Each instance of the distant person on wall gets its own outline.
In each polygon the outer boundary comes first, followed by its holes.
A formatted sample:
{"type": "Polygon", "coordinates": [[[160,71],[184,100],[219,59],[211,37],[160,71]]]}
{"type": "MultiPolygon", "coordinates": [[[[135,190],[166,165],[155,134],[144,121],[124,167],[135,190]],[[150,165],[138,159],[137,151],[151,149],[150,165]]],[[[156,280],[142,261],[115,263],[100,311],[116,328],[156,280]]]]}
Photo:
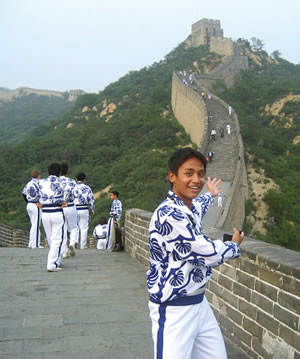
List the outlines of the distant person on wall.
{"type": "Polygon", "coordinates": [[[39,188],[38,184],[41,177],[39,170],[33,170],[31,174],[32,178],[24,187],[22,191],[22,194],[26,203],[27,203],[26,208],[31,224],[28,247],[31,248],[44,248],[40,244],[40,236],[41,214],[41,210],[37,205],[40,200],[40,195],[39,188]]]}
{"type": "Polygon", "coordinates": [[[214,155],[213,151],[209,151],[208,154],[208,161],[210,164],[213,160],[214,155]]]}
{"type": "Polygon", "coordinates": [[[213,128],[211,131],[211,138],[214,142],[216,139],[216,130],[213,128]]]}
{"type": "Polygon", "coordinates": [[[231,131],[231,125],[229,124],[227,124],[226,127],[228,135],[230,135],[231,131]]]}
{"type": "MultiPolygon", "coordinates": [[[[80,249],[86,249],[87,247],[88,232],[89,226],[89,209],[92,215],[95,215],[94,208],[95,207],[94,200],[94,196],[92,191],[90,187],[85,183],[86,179],[86,175],[81,171],[76,178],[77,183],[74,192],[74,197],[75,197],[74,201],[76,205],[78,220],[78,224],[80,235],[80,249]]],[[[79,242],[79,232],[78,237],[77,241],[79,242]]]]}
{"type": "Polygon", "coordinates": [[[224,137],[224,133],[225,131],[223,127],[222,126],[219,130],[220,137],[223,138],[224,137]]]}
{"type": "Polygon", "coordinates": [[[199,195],[205,183],[206,171],[206,161],[204,156],[199,152],[191,148],[184,148],[176,151],[169,160],[169,169],[168,176],[171,187],[166,199],[160,204],[154,212],[149,227],[149,233],[150,267],[147,273],[147,284],[150,297],[149,305],[150,315],[152,322],[152,335],[154,343],[154,358],[172,359],[176,358],[185,359],[227,359],[226,351],[222,335],[219,326],[205,296],[205,287],[212,275],[212,268],[240,256],[240,245],[245,235],[234,228],[233,241],[224,242],[220,240],[212,241],[202,233],[202,220],[208,209],[213,204],[213,199],[220,191],[221,180],[208,178],[206,182],[207,193],[199,195]]]}
{"type": "Polygon", "coordinates": [[[64,200],[64,192],[59,178],[60,174],[60,164],[56,163],[52,163],[48,168],[48,177],[39,181],[39,187],[41,196],[40,199],[40,206],[42,209],[42,221],[49,247],[47,266],[48,272],[56,272],[61,270],[60,266],[62,258],[61,256],[61,252],[64,236],[64,223],[65,223],[63,211],[63,207],[67,206],[67,204],[64,200]]]}
{"type": "Polygon", "coordinates": [[[67,176],[69,168],[67,163],[61,163],[61,172],[60,179],[64,192],[64,199],[66,203],[67,201],[67,206],[63,208],[65,219],[66,224],[64,227],[65,230],[64,235],[64,240],[62,248],[62,258],[66,258],[70,256],[75,256],[75,244],[78,237],[78,230],[79,232],[77,221],[78,221],[77,214],[77,210],[74,202],[75,198],[74,193],[76,186],[76,181],[73,179],[67,176]],[[69,249],[68,246],[68,232],[69,234],[69,249]]]}
{"type": "Polygon", "coordinates": [[[223,206],[223,202],[224,192],[222,191],[221,190],[218,194],[218,207],[222,207],[223,206]]]}
{"type": "Polygon", "coordinates": [[[120,222],[122,214],[122,204],[120,200],[119,199],[119,192],[117,191],[111,191],[110,194],[110,198],[112,201],[112,206],[111,204],[109,223],[108,221],[109,229],[109,236],[108,249],[112,249],[112,251],[120,251],[123,249],[122,240],[122,233],[120,227],[120,222]]]}
{"type": "Polygon", "coordinates": [[[108,229],[109,229],[106,218],[104,217],[100,217],[98,223],[98,225],[94,228],[93,235],[96,240],[97,238],[97,244],[96,248],[104,250],[107,249],[108,239],[108,229]]]}
{"type": "Polygon", "coordinates": [[[232,112],[232,107],[230,106],[229,105],[228,110],[229,116],[231,116],[232,112]]]}

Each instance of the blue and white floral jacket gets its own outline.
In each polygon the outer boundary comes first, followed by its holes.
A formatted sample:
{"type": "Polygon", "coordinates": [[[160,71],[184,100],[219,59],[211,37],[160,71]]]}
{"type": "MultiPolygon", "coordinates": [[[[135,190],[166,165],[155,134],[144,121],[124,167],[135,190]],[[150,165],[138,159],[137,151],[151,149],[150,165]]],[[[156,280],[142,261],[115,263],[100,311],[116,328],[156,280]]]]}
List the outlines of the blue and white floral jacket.
{"type": "Polygon", "coordinates": [[[163,303],[169,303],[180,298],[193,296],[200,292],[205,286],[212,274],[212,267],[217,266],[226,261],[240,256],[240,248],[238,244],[234,242],[224,242],[220,240],[213,241],[206,237],[202,232],[202,220],[209,207],[213,202],[213,197],[210,193],[206,193],[193,200],[192,208],[190,210],[182,200],[171,191],[169,191],[168,196],[158,207],[153,214],[149,227],[150,237],[149,241],[150,251],[150,268],[147,273],[147,284],[150,297],[150,301],[160,304],[163,303]]]}

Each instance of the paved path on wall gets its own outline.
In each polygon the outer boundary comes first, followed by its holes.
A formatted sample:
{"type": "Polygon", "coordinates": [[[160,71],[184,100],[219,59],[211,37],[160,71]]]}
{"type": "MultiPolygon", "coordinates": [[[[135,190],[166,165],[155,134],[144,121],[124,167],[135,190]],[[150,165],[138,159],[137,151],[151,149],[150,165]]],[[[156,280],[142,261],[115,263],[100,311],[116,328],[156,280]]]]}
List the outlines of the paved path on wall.
{"type": "MultiPolygon", "coordinates": [[[[214,178],[214,177],[222,179],[222,189],[224,193],[223,203],[223,207],[217,207],[217,199],[215,199],[215,204],[209,210],[203,221],[203,228],[208,230],[216,227],[217,222],[222,213],[224,206],[226,203],[227,193],[234,179],[236,164],[238,160],[238,145],[237,130],[233,116],[229,114],[228,108],[223,106],[212,97],[209,101],[207,98],[204,102],[207,110],[208,122],[208,137],[212,129],[216,130],[216,135],[215,140],[210,139],[208,144],[207,153],[204,153],[205,157],[211,150],[214,154],[213,161],[207,165],[207,176],[214,178]],[[227,124],[232,127],[229,135],[226,128],[227,124]],[[224,137],[221,137],[220,132],[220,128],[224,128],[224,137]]],[[[179,76],[183,81],[184,77],[192,91],[193,90],[197,89],[197,93],[200,97],[202,89],[199,85],[199,81],[195,80],[193,84],[190,84],[187,77],[180,75],[179,76]]],[[[205,186],[202,192],[207,191],[205,186]]]]}
{"type": "MultiPolygon", "coordinates": [[[[47,249],[0,248],[0,359],[152,359],[153,355],[150,320],[148,315],[147,296],[145,285],[145,267],[124,252],[104,252],[94,249],[78,251],[76,256],[65,260],[63,270],[56,273],[48,273],[45,268],[47,249]]],[[[246,359],[247,357],[236,349],[230,342],[226,341],[229,359],[246,359]]]]}
{"type": "MultiPolygon", "coordinates": [[[[211,151],[214,153],[213,161],[207,165],[207,175],[212,178],[216,177],[222,179],[223,182],[221,187],[224,193],[223,203],[223,207],[226,203],[227,192],[229,190],[235,174],[234,171],[238,157],[238,148],[237,131],[232,116],[229,116],[228,109],[223,106],[213,99],[205,101],[209,122],[209,126],[210,130],[214,128],[217,133],[215,140],[210,139],[208,146],[208,152],[211,151]],[[231,131],[229,135],[225,127],[229,124],[231,127],[231,131]],[[224,128],[224,137],[221,137],[219,130],[220,128],[224,128]]],[[[215,228],[218,218],[221,216],[223,208],[219,207],[217,207],[217,199],[215,199],[214,206],[210,208],[207,214],[204,218],[203,225],[204,228],[215,228]]]]}

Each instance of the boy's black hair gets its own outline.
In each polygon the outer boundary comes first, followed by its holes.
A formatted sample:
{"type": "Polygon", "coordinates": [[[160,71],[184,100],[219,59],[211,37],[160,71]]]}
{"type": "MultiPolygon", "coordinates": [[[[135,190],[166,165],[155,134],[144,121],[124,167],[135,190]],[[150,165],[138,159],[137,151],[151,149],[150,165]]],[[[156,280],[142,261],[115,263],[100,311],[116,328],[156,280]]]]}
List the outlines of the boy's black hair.
{"type": "Polygon", "coordinates": [[[31,174],[32,178],[38,178],[40,175],[40,171],[36,170],[33,170],[31,174]]]}
{"type": "Polygon", "coordinates": [[[116,195],[118,199],[119,195],[119,192],[117,191],[112,191],[109,193],[116,195]]]}
{"type": "Polygon", "coordinates": [[[79,173],[78,173],[76,178],[78,182],[79,181],[84,181],[86,179],[86,175],[82,172],[81,172],[79,173]]]}
{"type": "Polygon", "coordinates": [[[63,176],[67,175],[68,171],[68,164],[66,163],[62,163],[60,164],[61,168],[61,175],[63,175],[63,176]]]}
{"type": "Polygon", "coordinates": [[[206,171],[207,162],[205,156],[200,152],[192,148],[188,147],[177,150],[173,153],[168,162],[169,171],[170,171],[176,175],[178,174],[178,170],[181,165],[188,159],[192,157],[196,157],[197,158],[203,163],[204,169],[206,171]]]}
{"type": "Polygon", "coordinates": [[[107,224],[107,221],[105,217],[100,217],[98,222],[100,225],[107,224]]]}
{"type": "Polygon", "coordinates": [[[52,163],[48,168],[48,174],[50,175],[54,175],[58,177],[59,177],[61,172],[61,168],[59,163],[52,163]]]}

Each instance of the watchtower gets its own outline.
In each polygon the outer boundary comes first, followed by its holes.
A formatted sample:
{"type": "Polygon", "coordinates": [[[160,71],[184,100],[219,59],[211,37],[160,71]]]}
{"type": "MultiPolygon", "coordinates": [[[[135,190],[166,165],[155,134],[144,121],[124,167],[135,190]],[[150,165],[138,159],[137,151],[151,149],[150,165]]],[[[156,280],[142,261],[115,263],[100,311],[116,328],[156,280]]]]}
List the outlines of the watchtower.
{"type": "Polygon", "coordinates": [[[206,45],[210,43],[210,39],[213,37],[214,38],[219,38],[223,39],[223,29],[221,29],[221,25],[220,20],[206,19],[204,18],[193,24],[192,25],[192,47],[196,47],[202,45],[206,45]]]}

